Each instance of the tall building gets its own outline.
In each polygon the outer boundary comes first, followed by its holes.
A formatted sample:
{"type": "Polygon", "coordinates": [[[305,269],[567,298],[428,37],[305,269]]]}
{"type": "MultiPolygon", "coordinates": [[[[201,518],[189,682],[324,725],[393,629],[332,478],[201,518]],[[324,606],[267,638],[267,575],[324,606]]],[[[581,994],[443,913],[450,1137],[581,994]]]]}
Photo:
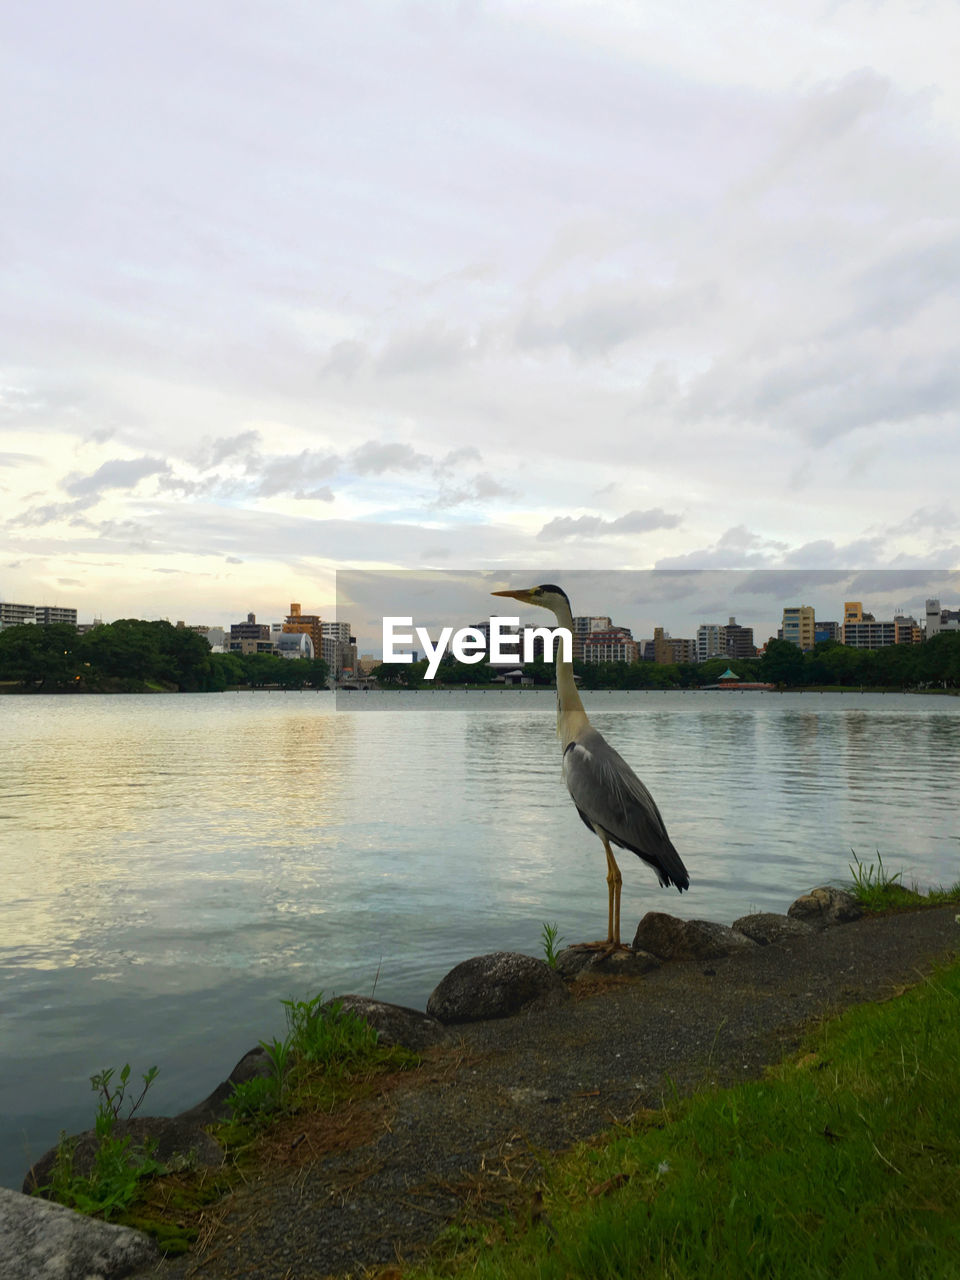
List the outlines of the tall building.
{"type": "Polygon", "coordinates": [[[320,656],[327,662],[330,675],[335,679],[339,679],[346,674],[354,675],[357,669],[357,658],[356,639],[351,633],[351,625],[347,622],[323,622],[321,629],[321,645],[320,656]]]}
{"type": "Polygon", "coordinates": [[[249,613],[245,622],[231,624],[229,643],[229,651],[242,654],[269,653],[273,651],[270,625],[258,624],[254,613],[249,613]]]}
{"type": "MultiPolygon", "coordinates": [[[[661,626],[654,627],[654,637],[652,645],[653,661],[662,664],[685,663],[693,663],[697,661],[697,641],[692,638],[673,638],[661,626]]],[[[644,658],[647,658],[648,646],[644,646],[644,658]]]]}
{"type": "Polygon", "coordinates": [[[929,639],[942,631],[955,631],[960,630],[960,610],[941,609],[941,601],[937,598],[926,600],[926,617],[925,638],[929,639]]]}
{"type": "Polygon", "coordinates": [[[610,617],[603,615],[594,616],[584,615],[573,616],[572,644],[574,661],[584,661],[584,643],[588,635],[593,632],[610,629],[613,625],[610,617]]]}
{"type": "Polygon", "coordinates": [[[731,616],[726,626],[720,628],[720,652],[732,658],[747,658],[754,657],[756,653],[752,627],[745,627],[736,623],[735,617],[731,616]]]}
{"type": "Polygon", "coordinates": [[[282,626],[282,631],[287,634],[306,634],[310,636],[313,648],[314,655],[321,655],[323,644],[323,624],[320,615],[303,614],[300,603],[290,602],[290,612],[282,626]]]}
{"type": "Polygon", "coordinates": [[[696,636],[697,650],[697,661],[702,663],[712,657],[720,655],[724,652],[721,648],[721,628],[719,624],[702,624],[698,627],[696,636]]]}
{"type": "Polygon", "coordinates": [[[858,621],[844,623],[843,632],[843,642],[845,646],[861,649],[875,649],[891,646],[897,643],[897,624],[893,621],[878,621],[870,616],[858,621]]]}
{"type": "Polygon", "coordinates": [[[815,620],[814,639],[816,644],[825,641],[834,641],[840,644],[842,637],[842,631],[841,624],[836,621],[827,621],[815,620]]]}
{"type": "Polygon", "coordinates": [[[611,662],[615,661],[631,663],[638,661],[638,647],[629,628],[608,626],[588,633],[583,640],[583,661],[589,663],[611,662]]]}
{"type": "Polygon", "coordinates": [[[782,639],[796,645],[803,651],[812,649],[815,642],[815,623],[814,606],[785,606],[782,617],[782,639]]]}
{"type": "Polygon", "coordinates": [[[897,614],[893,619],[897,644],[920,644],[923,638],[923,630],[914,617],[897,614]]]}

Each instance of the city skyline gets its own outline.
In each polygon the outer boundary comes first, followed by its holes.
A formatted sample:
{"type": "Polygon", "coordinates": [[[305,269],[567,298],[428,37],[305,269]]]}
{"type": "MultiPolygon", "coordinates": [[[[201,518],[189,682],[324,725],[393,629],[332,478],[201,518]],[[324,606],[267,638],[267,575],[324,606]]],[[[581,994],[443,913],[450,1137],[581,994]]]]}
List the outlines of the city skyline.
{"type": "MultiPolygon", "coordinates": [[[[11,9],[0,54],[0,101],[10,125],[2,154],[6,274],[0,316],[0,594],[76,605],[81,615],[227,619],[332,598],[337,568],[529,568],[540,581],[556,563],[582,569],[900,569],[960,566],[960,516],[954,490],[960,367],[956,361],[960,86],[954,67],[960,12],[945,0],[915,10],[903,3],[724,5],[685,0],[667,6],[462,0],[457,3],[237,7],[221,0],[142,7],[106,0],[94,10],[56,0],[11,9]]],[[[760,628],[774,623],[730,605],[729,612],[760,628]]]]}
{"type": "MultiPolygon", "coordinates": [[[[651,640],[657,627],[663,627],[672,638],[696,639],[697,628],[705,624],[726,625],[732,616],[741,627],[752,627],[757,648],[778,633],[786,606],[812,605],[817,621],[843,622],[845,602],[856,599],[879,620],[889,620],[898,614],[912,615],[922,627],[927,599],[938,598],[943,608],[955,609],[960,601],[960,571],[765,571],[761,570],[587,571],[556,570],[537,580],[558,582],[570,595],[576,616],[610,616],[613,627],[627,627],[638,643],[651,640]]],[[[504,573],[478,570],[396,571],[346,570],[338,575],[336,600],[324,606],[301,602],[305,613],[319,615],[325,623],[339,620],[351,624],[359,653],[380,653],[383,616],[411,616],[435,636],[444,625],[466,626],[493,616],[515,616],[511,607],[495,606],[488,596],[499,585],[534,585],[534,578],[525,572],[504,573]]],[[[228,610],[219,621],[207,616],[165,618],[192,627],[229,627],[253,613],[260,624],[282,623],[295,602],[288,602],[262,613],[252,609],[228,610]]],[[[537,611],[517,608],[520,617],[542,624],[537,611]]],[[[0,597],[3,603],[47,604],[41,600],[9,602],[0,597]]]]}

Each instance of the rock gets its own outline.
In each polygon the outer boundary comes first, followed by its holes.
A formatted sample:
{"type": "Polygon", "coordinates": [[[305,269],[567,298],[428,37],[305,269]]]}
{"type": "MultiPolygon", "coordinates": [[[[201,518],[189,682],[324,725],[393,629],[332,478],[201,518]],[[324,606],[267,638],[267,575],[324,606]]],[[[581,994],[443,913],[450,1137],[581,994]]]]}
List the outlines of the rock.
{"type": "Polygon", "coordinates": [[[762,946],[773,944],[779,945],[797,938],[810,935],[816,931],[812,926],[802,920],[775,913],[757,913],[744,916],[733,922],[732,928],[762,946]]]}
{"type": "Polygon", "coordinates": [[[828,886],[814,888],[810,893],[800,896],[788,909],[788,916],[792,919],[802,921],[820,927],[850,922],[860,918],[863,914],[863,908],[854,896],[845,891],[828,886]]]}
{"type": "Polygon", "coordinates": [[[378,1034],[379,1042],[389,1046],[397,1045],[413,1050],[421,1050],[446,1038],[446,1033],[440,1022],[418,1010],[379,1001],[373,998],[356,995],[347,995],[325,1003],[321,1008],[328,1011],[338,1004],[343,1010],[353,1013],[368,1023],[378,1034]]]}
{"type": "Polygon", "coordinates": [[[0,1274],[6,1280],[108,1280],[125,1276],[156,1259],[157,1251],[152,1241],[140,1232],[90,1218],[59,1205],[0,1187],[0,1274]]]}
{"type": "MultiPolygon", "coordinates": [[[[160,1163],[173,1168],[193,1166],[218,1167],[223,1161],[223,1150],[215,1140],[194,1122],[170,1117],[137,1117],[131,1120],[117,1121],[114,1130],[114,1137],[131,1137],[131,1154],[144,1153],[144,1143],[149,1140],[154,1144],[151,1154],[160,1163]]],[[[100,1141],[94,1130],[89,1130],[66,1140],[74,1143],[73,1168],[75,1173],[85,1176],[92,1170],[100,1141]]],[[[57,1156],[58,1147],[53,1147],[37,1160],[24,1178],[23,1191],[28,1194],[41,1189],[49,1182],[57,1156]]]]}
{"type": "Polygon", "coordinates": [[[569,995],[559,975],[541,960],[520,953],[498,952],[466,960],[451,970],[432,992],[427,1003],[427,1013],[442,1023],[462,1023],[510,1016],[527,1007],[559,1002],[568,999],[569,995]]]}
{"type": "Polygon", "coordinates": [[[598,950],[571,947],[563,950],[557,955],[556,970],[565,981],[575,981],[594,975],[614,975],[638,977],[652,970],[660,968],[660,961],[654,956],[645,951],[619,950],[608,953],[598,950]]]}
{"type": "Polygon", "coordinates": [[[756,943],[728,926],[708,921],[693,920],[685,921],[660,912],[649,912],[640,920],[633,944],[635,950],[643,950],[665,960],[708,960],[718,958],[733,952],[753,948],[756,943]]]}
{"type": "Polygon", "coordinates": [[[240,1059],[227,1079],[219,1084],[207,1098],[177,1116],[177,1120],[191,1122],[198,1127],[231,1117],[232,1113],[227,1101],[233,1093],[235,1084],[242,1084],[254,1078],[271,1076],[273,1070],[266,1052],[261,1045],[249,1051],[240,1059]]]}

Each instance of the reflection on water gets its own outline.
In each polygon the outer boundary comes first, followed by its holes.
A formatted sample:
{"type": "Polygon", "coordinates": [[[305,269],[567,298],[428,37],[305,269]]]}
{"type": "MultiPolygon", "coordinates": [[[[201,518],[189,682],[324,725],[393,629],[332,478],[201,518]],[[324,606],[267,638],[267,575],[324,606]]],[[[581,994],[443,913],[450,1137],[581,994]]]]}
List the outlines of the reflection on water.
{"type": "MultiPolygon", "coordinates": [[[[418,1006],[451,965],[471,954],[505,948],[539,952],[541,923],[555,920],[566,941],[597,936],[607,917],[602,845],[584,828],[561,782],[553,693],[364,695],[338,704],[320,694],[4,698],[0,704],[6,750],[1,762],[0,1039],[1,1183],[16,1185],[29,1161],[66,1129],[85,1127],[93,1114],[86,1078],[104,1065],[161,1066],[152,1096],[159,1110],[176,1111],[207,1093],[251,1044],[280,1029],[282,997],[352,990],[418,1006]]],[[[960,703],[952,699],[805,695],[591,694],[587,699],[592,720],[649,785],[692,878],[688,895],[659,889],[652,871],[624,853],[623,928],[650,908],[727,921],[751,909],[782,910],[804,888],[846,876],[852,850],[929,884],[957,878],[958,846],[951,781],[960,767],[960,703]]]]}

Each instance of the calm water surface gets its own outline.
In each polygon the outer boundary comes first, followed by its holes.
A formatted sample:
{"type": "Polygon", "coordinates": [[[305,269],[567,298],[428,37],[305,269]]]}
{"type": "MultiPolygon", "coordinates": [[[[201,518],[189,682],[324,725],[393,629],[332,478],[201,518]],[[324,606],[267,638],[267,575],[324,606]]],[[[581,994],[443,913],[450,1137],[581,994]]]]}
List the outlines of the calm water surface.
{"type": "MultiPolygon", "coordinates": [[[[555,920],[566,942],[601,936],[606,928],[605,864],[601,845],[583,827],[560,779],[553,693],[382,694],[285,694],[2,698],[0,789],[0,1184],[18,1186],[30,1162],[67,1130],[89,1127],[95,1107],[88,1076],[105,1066],[160,1067],[149,1110],[173,1113],[203,1098],[257,1040],[282,1031],[281,998],[353,992],[420,1007],[450,966],[471,955],[505,948],[541,954],[541,923],[555,920]]],[[[692,877],[689,894],[659,889],[653,872],[624,852],[623,935],[649,909],[728,922],[752,909],[783,911],[797,894],[818,883],[847,878],[852,849],[926,885],[953,882],[960,872],[955,780],[960,776],[960,698],[887,695],[632,693],[585,695],[591,717],[649,785],[692,877]]]]}

